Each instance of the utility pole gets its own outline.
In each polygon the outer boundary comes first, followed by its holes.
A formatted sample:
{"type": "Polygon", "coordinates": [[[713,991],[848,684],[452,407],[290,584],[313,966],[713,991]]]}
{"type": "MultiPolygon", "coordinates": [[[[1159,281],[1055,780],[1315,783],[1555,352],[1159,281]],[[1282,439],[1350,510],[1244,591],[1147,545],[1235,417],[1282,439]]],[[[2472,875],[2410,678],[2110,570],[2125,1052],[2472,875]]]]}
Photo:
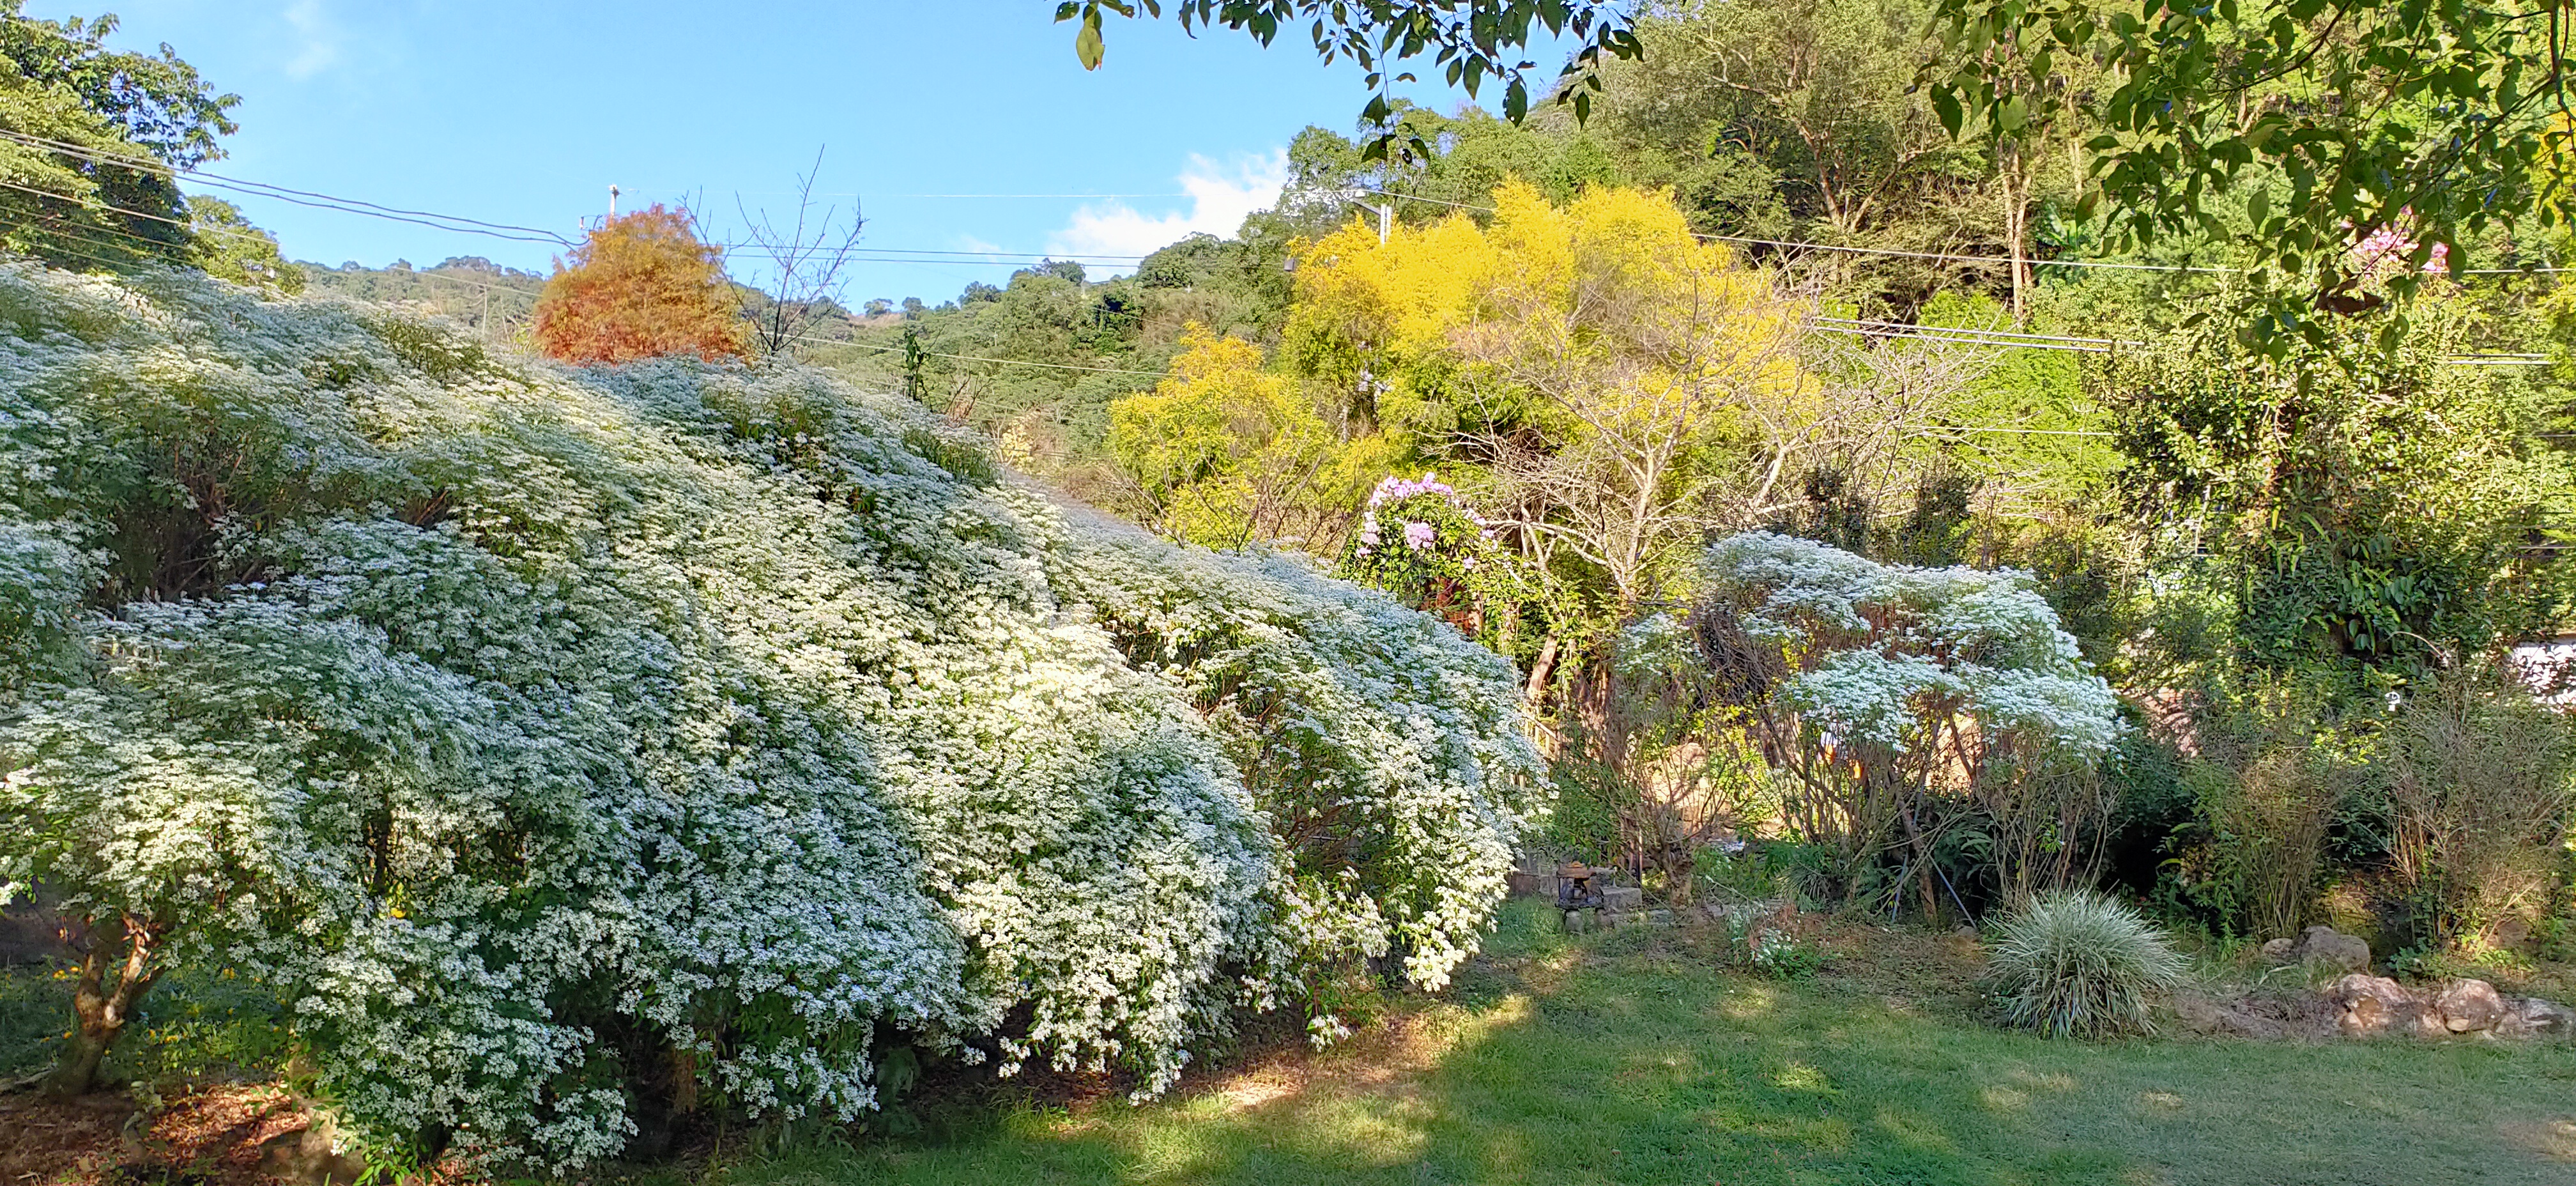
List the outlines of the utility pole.
{"type": "MultiPolygon", "coordinates": [[[[1394,209],[1393,202],[1394,195],[1380,191],[1358,190],[1359,193],[1373,193],[1388,199],[1384,204],[1372,204],[1350,197],[1343,197],[1340,201],[1376,213],[1378,236],[1381,246],[1386,244],[1390,236],[1394,209]]],[[[1294,271],[1293,265],[1289,270],[1294,271]]]]}
{"type": "Polygon", "coordinates": [[[617,200],[620,195],[620,187],[612,183],[609,188],[608,219],[613,220],[616,216],[616,208],[617,200]]]}

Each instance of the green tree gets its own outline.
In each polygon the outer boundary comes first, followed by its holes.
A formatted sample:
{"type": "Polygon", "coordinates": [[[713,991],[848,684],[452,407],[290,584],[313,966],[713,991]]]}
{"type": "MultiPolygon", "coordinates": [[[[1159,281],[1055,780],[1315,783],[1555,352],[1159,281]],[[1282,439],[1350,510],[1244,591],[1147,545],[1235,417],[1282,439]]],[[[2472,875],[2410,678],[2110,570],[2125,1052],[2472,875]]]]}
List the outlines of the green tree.
{"type": "Polygon", "coordinates": [[[185,200],[195,249],[189,260],[197,267],[218,278],[249,286],[290,294],[301,292],[307,282],[302,270],[284,260],[274,236],[252,225],[232,203],[202,195],[192,195],[185,200]]]}
{"type": "Polygon", "coordinates": [[[2555,0],[2529,7],[2431,0],[2233,0],[2212,6],[2129,5],[2098,0],[1939,0],[1939,20],[1956,58],[1926,70],[1945,126],[2007,143],[2077,107],[2102,127],[2088,142],[2090,177],[2118,229],[2135,242],[2189,234],[2233,239],[2287,288],[2253,328],[2266,339],[2294,329],[2319,346],[2331,337],[2299,306],[2308,299],[2343,297],[2371,279],[2345,249],[2357,238],[2383,228],[2411,234],[2410,268],[2393,289],[2405,296],[2439,248],[2502,224],[2562,222],[2568,186],[2567,2],[2555,0]],[[2092,94],[2060,83],[2081,62],[2106,71],[2105,85],[2092,94]]]}
{"type": "Polygon", "coordinates": [[[1614,72],[1615,88],[1605,103],[1605,126],[1626,141],[1755,172],[1770,178],[1800,235],[1820,235],[1830,242],[1854,242],[1901,219],[1932,193],[1975,180],[1984,168],[1973,149],[1963,149],[1933,123],[1927,101],[1908,86],[1924,57],[1929,5],[1915,0],[1794,0],[1779,4],[1696,3],[1673,6],[1641,23],[1640,34],[1654,52],[1614,72]]]}
{"type": "Polygon", "coordinates": [[[2123,480],[2181,587],[2212,597],[2230,631],[2217,660],[2344,673],[2355,691],[2478,652],[2523,624],[2546,597],[2526,549],[2569,520],[2567,457],[2536,438],[2552,394],[2510,368],[2447,365],[2470,327],[2458,302],[2438,302],[2420,313],[2418,330],[2392,350],[2378,349],[2376,334],[2391,313],[2326,322],[2326,345],[2297,341],[2283,358],[2250,348],[2223,295],[2203,304],[2204,319],[2104,372],[2103,393],[2128,461],[2123,480]]]}
{"type": "Polygon", "coordinates": [[[1194,325],[1182,338],[1183,353],[1173,360],[1171,375],[1151,391],[1126,396],[1110,404],[1108,450],[1143,500],[1148,519],[1173,538],[1220,548],[1236,548],[1258,540],[1300,543],[1315,551],[1330,552],[1368,485],[1382,472],[1386,458],[1381,440],[1341,441],[1299,390],[1294,378],[1264,371],[1259,348],[1237,338],[1219,338],[1194,325]]]}
{"type": "Polygon", "coordinates": [[[219,95],[165,44],[157,54],[110,51],[103,42],[118,27],[114,17],[44,21],[22,16],[22,0],[0,0],[0,250],[33,255],[61,265],[124,264],[152,260],[242,273],[240,262],[275,263],[275,247],[228,241],[259,238],[228,207],[192,202],[179,191],[173,170],[195,167],[222,156],[216,139],[236,129],[227,115],[239,96],[219,95]]]}

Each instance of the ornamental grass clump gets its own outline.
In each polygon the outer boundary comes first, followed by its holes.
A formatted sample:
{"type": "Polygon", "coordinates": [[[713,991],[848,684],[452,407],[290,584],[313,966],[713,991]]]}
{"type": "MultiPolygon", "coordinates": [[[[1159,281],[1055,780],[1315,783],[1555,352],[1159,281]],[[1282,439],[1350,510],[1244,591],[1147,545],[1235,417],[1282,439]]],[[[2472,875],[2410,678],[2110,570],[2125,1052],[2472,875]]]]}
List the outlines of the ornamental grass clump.
{"type": "Polygon", "coordinates": [[[2044,893],[2002,925],[1992,950],[1988,981],[2008,1023],[2058,1037],[2097,1037],[2128,1032],[2152,1032],[2149,998],[2178,984],[2186,965],[2158,928],[2133,909],[2098,893],[2078,890],[2044,893]]]}

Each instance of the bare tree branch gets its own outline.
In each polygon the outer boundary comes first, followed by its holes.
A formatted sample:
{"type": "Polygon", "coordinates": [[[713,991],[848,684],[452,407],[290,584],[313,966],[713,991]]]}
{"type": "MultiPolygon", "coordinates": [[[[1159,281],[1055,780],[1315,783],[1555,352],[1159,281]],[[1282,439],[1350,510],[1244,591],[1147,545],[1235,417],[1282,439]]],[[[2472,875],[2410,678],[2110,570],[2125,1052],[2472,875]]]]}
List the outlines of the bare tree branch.
{"type": "Polygon", "coordinates": [[[783,230],[765,208],[755,215],[735,196],[750,248],[767,259],[766,305],[752,314],[753,332],[765,358],[791,357],[797,344],[809,339],[809,329],[835,316],[848,318],[841,301],[847,283],[840,276],[856,250],[865,223],[855,205],[844,222],[836,206],[826,206],[817,214],[814,190],[824,152],[819,147],[812,169],[798,176],[794,217],[783,230]]]}

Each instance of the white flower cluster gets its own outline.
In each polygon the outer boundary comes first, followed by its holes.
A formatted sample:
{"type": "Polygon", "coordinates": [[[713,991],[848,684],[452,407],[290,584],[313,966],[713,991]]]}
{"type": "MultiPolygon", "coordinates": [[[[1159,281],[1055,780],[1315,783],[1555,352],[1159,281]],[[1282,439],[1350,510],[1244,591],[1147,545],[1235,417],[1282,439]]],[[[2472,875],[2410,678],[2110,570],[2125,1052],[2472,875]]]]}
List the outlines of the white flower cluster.
{"type": "Polygon", "coordinates": [[[441,1134],[461,1147],[560,1170],[617,1152],[632,1131],[632,1093],[685,1050],[710,1089],[752,1111],[851,1116],[875,1104],[874,1048],[890,1039],[1003,1062],[1125,1069],[1159,1092],[1233,1005],[1267,1003],[1324,967],[1396,952],[1414,982],[1436,987],[1472,948],[1501,894],[1534,770],[1509,666],[1434,620],[1285,560],[1185,551],[996,481],[977,448],[903,400],[865,396],[818,375],[670,363],[580,374],[493,356],[441,327],[331,299],[273,302],[178,274],[116,283],[0,264],[0,727],[0,885],[41,881],[83,905],[171,922],[177,958],[218,961],[275,985],[357,1133],[386,1144],[441,1134]]]}
{"type": "Polygon", "coordinates": [[[1137,668],[1158,671],[1216,725],[1272,831],[1284,843],[1284,936],[1298,951],[1291,968],[1393,954],[1416,986],[1438,990],[1474,948],[1504,890],[1518,838],[1537,805],[1540,761],[1520,722],[1513,666],[1437,620],[1356,585],[1323,576],[1296,558],[1175,550],[1131,528],[1098,523],[1065,549],[1057,580],[1065,598],[1085,601],[1137,668]]]}
{"type": "Polygon", "coordinates": [[[1813,541],[1754,531],[1712,544],[1702,568],[1712,596],[1732,606],[1747,635],[1790,653],[1797,669],[1779,689],[1784,702],[1838,738],[1908,749],[1927,704],[1941,703],[1977,720],[1981,729],[2043,740],[2064,754],[2090,760],[2106,752],[2117,736],[2116,696],[2088,664],[2026,572],[1884,565],[1813,541]]]}

